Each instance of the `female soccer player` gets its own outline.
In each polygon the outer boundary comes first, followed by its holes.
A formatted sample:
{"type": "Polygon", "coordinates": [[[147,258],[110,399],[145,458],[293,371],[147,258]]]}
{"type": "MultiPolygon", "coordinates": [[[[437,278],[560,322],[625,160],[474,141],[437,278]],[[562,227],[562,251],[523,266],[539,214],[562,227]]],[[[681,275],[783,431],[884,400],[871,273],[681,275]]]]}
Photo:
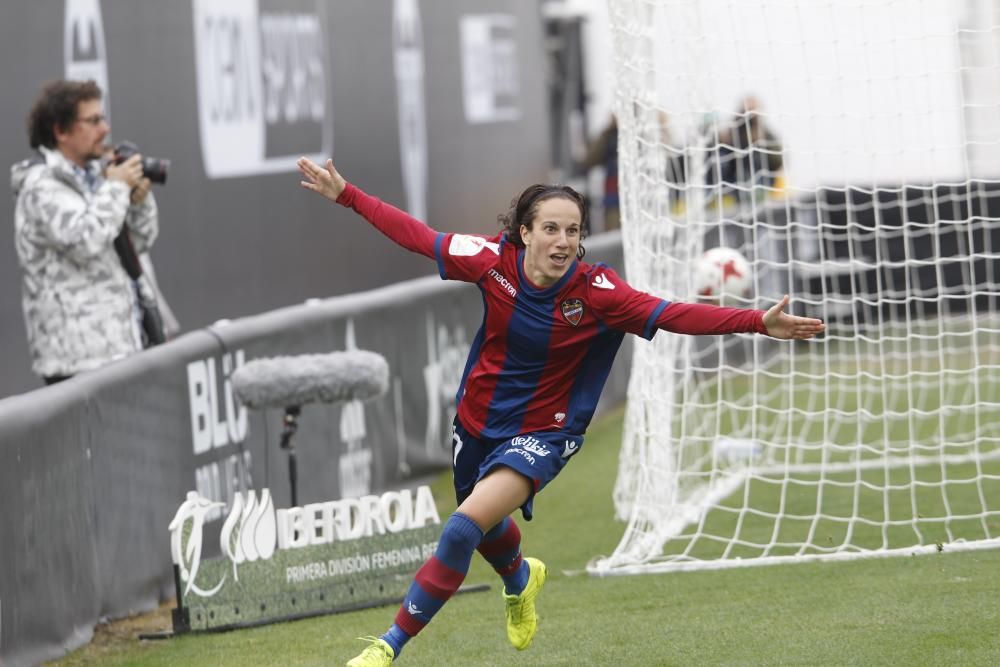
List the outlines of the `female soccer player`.
{"type": "Polygon", "coordinates": [[[478,550],[503,579],[508,639],[518,650],[529,647],[537,629],[535,600],[546,579],[545,565],[535,558],[522,558],[519,529],[511,515],[519,507],[525,520],[531,520],[533,499],[578,450],[625,332],[651,338],[659,328],[684,334],[763,333],[779,339],[807,339],[823,331],[822,321],[787,314],[788,295],[768,311],[669,302],[632,288],[607,265],[582,263],[587,211],[582,195],[567,186],[533,185],[522,193],[502,221],[504,230],[492,237],[440,233],[345,181],[329,159],[323,167],[303,157],[298,161],[303,187],[352,209],[400,246],[436,260],[440,277],[476,283],[484,295],[484,322],[473,343],[460,386],[453,447],[453,471],[458,507],[445,524],[435,553],[418,571],[390,629],[350,662],[347,667],[389,666],[406,645],[432,618],[464,581],[474,551],[478,550]]]}

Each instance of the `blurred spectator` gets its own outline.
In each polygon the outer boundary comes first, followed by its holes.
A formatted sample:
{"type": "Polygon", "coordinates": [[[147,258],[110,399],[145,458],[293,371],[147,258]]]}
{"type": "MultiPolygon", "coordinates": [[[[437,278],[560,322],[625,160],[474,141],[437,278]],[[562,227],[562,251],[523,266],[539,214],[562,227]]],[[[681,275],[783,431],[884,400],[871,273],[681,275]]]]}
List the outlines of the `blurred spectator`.
{"type": "Polygon", "coordinates": [[[767,195],[767,188],[776,188],[780,181],[779,175],[783,166],[782,147],[777,135],[767,126],[760,111],[759,101],[754,96],[745,96],[730,123],[719,128],[716,149],[708,165],[706,184],[711,185],[719,183],[723,199],[733,195],[739,204],[747,204],[755,198],[760,199],[767,195]]]}
{"type": "Polygon", "coordinates": [[[667,189],[667,195],[673,214],[679,214],[683,208],[684,196],[687,189],[686,179],[685,148],[673,142],[669,124],[669,118],[666,112],[661,110],[657,112],[656,118],[658,138],[658,145],[663,152],[664,182],[667,189]]]}
{"type": "MultiPolygon", "coordinates": [[[[638,134],[646,140],[645,145],[655,145],[658,155],[662,155],[667,198],[675,205],[680,199],[684,181],[684,150],[671,143],[668,116],[664,111],[653,108],[641,108],[637,105],[634,110],[638,134]]],[[[617,119],[613,114],[610,122],[588,148],[585,158],[580,164],[580,169],[587,170],[597,167],[603,167],[604,185],[602,203],[604,215],[604,231],[620,228],[618,141],[619,135],[617,119]]]]}
{"type": "Polygon", "coordinates": [[[618,128],[616,116],[612,115],[610,122],[601,133],[589,146],[581,166],[584,170],[589,170],[599,166],[604,169],[604,187],[602,201],[602,205],[604,217],[604,231],[620,228],[619,194],[618,187],[618,128]]]}
{"type": "Polygon", "coordinates": [[[33,369],[48,385],[142,349],[140,297],[147,302],[154,298],[147,282],[130,279],[115,248],[116,237],[140,254],[147,251],[158,234],[157,205],[142,170],[140,154],[118,163],[110,162],[101,169],[107,155],[105,144],[110,129],[103,111],[101,90],[94,82],[56,81],[45,86],[28,117],[29,143],[35,154],[12,167],[12,188],[15,198],[15,243],[23,274],[22,299],[33,369]]]}

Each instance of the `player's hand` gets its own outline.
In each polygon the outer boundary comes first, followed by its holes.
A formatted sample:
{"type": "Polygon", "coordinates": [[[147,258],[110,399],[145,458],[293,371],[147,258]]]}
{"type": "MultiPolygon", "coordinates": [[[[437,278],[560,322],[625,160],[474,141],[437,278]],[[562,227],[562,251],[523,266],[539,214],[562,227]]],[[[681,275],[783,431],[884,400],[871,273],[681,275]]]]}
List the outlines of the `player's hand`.
{"type": "Polygon", "coordinates": [[[306,157],[302,157],[296,162],[303,179],[300,183],[304,188],[318,193],[335,202],[346,187],[346,181],[335,168],[331,159],[326,160],[325,167],[322,167],[306,157]]]}
{"type": "Polygon", "coordinates": [[[796,316],[784,312],[790,301],[790,297],[786,294],[780,302],[768,310],[763,317],[763,322],[769,336],[779,339],[806,339],[814,337],[825,330],[825,324],[819,319],[796,316]]]}
{"type": "Polygon", "coordinates": [[[106,167],[105,176],[108,180],[117,180],[126,183],[130,189],[137,187],[143,178],[141,155],[135,154],[130,157],[119,164],[110,164],[106,167]]]}
{"type": "Polygon", "coordinates": [[[152,183],[149,178],[143,177],[139,182],[132,190],[130,198],[133,205],[138,205],[144,202],[151,188],[152,183]]]}

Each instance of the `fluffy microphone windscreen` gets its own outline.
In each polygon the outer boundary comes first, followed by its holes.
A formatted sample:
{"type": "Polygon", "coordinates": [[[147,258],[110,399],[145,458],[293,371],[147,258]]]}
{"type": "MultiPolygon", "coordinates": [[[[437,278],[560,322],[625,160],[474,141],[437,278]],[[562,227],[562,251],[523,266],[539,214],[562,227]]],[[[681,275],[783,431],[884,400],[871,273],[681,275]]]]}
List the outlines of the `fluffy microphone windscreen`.
{"type": "Polygon", "coordinates": [[[299,406],[309,403],[332,403],[356,399],[366,400],[378,397],[387,391],[389,383],[388,363],[382,355],[369,351],[354,350],[331,353],[254,359],[235,370],[231,376],[234,392],[241,402],[251,408],[259,408],[299,406]]]}

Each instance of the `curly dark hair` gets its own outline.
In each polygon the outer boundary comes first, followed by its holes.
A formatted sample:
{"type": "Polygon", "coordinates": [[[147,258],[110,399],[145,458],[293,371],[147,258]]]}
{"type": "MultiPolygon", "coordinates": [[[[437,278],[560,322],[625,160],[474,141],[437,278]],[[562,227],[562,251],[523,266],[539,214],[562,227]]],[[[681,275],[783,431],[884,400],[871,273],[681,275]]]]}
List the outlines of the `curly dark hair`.
{"type": "Polygon", "coordinates": [[[43,146],[52,149],[57,148],[54,129],[57,125],[61,131],[67,131],[76,120],[78,104],[83,101],[102,98],[102,91],[95,81],[73,81],[60,80],[50,82],[44,86],[28,117],[27,124],[30,146],[34,149],[43,146]]]}
{"type": "Polygon", "coordinates": [[[510,209],[505,213],[498,216],[498,222],[504,230],[504,235],[507,241],[517,247],[524,247],[519,228],[523,225],[530,230],[539,206],[545,200],[556,198],[562,198],[573,202],[578,206],[581,216],[581,243],[577,252],[577,259],[582,259],[585,255],[585,249],[582,244],[588,229],[588,208],[584,196],[569,186],[564,186],[545,184],[534,184],[525,189],[519,196],[511,201],[510,209]]]}

